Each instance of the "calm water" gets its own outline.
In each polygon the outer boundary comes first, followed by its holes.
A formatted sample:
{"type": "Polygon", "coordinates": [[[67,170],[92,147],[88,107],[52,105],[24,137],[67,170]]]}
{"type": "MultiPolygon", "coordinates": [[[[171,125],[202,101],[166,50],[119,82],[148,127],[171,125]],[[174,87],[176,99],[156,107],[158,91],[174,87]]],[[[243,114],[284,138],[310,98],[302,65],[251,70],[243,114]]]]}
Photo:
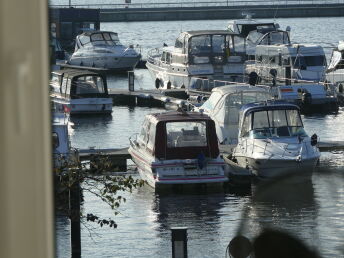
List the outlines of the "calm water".
{"type": "MultiPolygon", "coordinates": [[[[83,226],[82,233],[82,257],[171,257],[170,226],[188,226],[188,248],[189,257],[224,257],[227,244],[238,232],[250,237],[256,236],[261,228],[268,226],[280,228],[297,236],[321,253],[323,257],[344,257],[344,152],[322,153],[320,164],[310,180],[301,180],[276,184],[261,190],[255,185],[245,193],[229,191],[218,193],[184,193],[164,195],[156,195],[151,188],[146,187],[136,190],[131,194],[124,193],[128,201],[120,207],[121,214],[115,217],[119,229],[96,227],[90,231],[83,226]]],[[[87,148],[91,146],[102,148],[112,148],[127,147],[129,136],[138,132],[145,114],[161,110],[138,107],[132,108],[115,106],[111,118],[73,118],[74,126],[71,138],[73,146],[80,148],[87,148]]],[[[227,20],[209,21],[114,23],[101,24],[101,29],[117,31],[123,43],[127,44],[132,43],[141,45],[144,55],[148,49],[162,46],[164,42],[171,45],[182,30],[213,29],[222,29],[226,27],[227,20]]],[[[293,42],[314,43],[329,46],[337,44],[344,34],[344,18],[301,18],[297,19],[277,19],[283,29],[288,25],[292,28],[292,38],[293,42]]],[[[329,140],[344,141],[344,111],[342,108],[337,115],[316,115],[303,117],[306,129],[309,134],[317,133],[322,141],[329,140]]],[[[57,257],[70,257],[69,222],[63,218],[57,218],[57,257]]],[[[106,218],[113,216],[111,211],[98,199],[85,193],[84,213],[91,212],[106,218]]],[[[136,70],[135,88],[150,88],[155,87],[147,70],[136,70]]],[[[126,76],[111,76],[109,80],[109,88],[127,88],[126,76]]],[[[326,48],[327,55],[331,52],[330,48],[326,48]]],[[[86,224],[88,228],[95,225],[86,224]]]]}

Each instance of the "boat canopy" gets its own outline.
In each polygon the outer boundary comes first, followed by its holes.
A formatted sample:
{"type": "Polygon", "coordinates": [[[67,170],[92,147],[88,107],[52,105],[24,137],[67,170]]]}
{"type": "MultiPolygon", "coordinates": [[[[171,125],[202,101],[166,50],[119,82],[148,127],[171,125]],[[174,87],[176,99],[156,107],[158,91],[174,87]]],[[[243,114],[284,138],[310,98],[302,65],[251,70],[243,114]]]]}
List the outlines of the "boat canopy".
{"type": "Polygon", "coordinates": [[[217,139],[214,121],[212,120],[206,115],[194,112],[166,112],[147,115],[145,119],[140,133],[137,140],[140,145],[146,147],[156,158],[169,160],[174,159],[195,159],[202,155],[209,158],[217,158],[219,154],[218,144],[217,139]]]}
{"type": "Polygon", "coordinates": [[[87,97],[88,98],[108,97],[108,93],[107,84],[106,80],[105,75],[83,70],[69,69],[64,69],[52,72],[52,76],[51,81],[55,90],[66,97],[68,96],[72,99],[83,98],[87,97]]]}
{"type": "Polygon", "coordinates": [[[120,45],[120,43],[119,38],[117,33],[108,31],[89,31],[81,34],[77,36],[76,43],[76,50],[87,45],[92,46],[111,46],[120,45]]]}
{"type": "Polygon", "coordinates": [[[265,88],[255,87],[243,85],[227,85],[229,86],[218,87],[213,89],[211,95],[207,101],[200,107],[207,110],[210,116],[221,122],[225,124],[238,124],[239,120],[239,111],[242,106],[249,103],[258,102],[268,100],[272,98],[271,94],[265,88]]]}
{"type": "Polygon", "coordinates": [[[304,129],[299,111],[299,107],[295,105],[279,101],[266,101],[268,102],[254,103],[243,106],[241,110],[241,120],[240,137],[249,137],[257,139],[276,137],[293,137],[298,136],[303,137],[307,135],[304,129]]]}
{"type": "Polygon", "coordinates": [[[189,63],[202,64],[211,62],[214,63],[222,63],[227,61],[227,57],[231,55],[243,55],[245,52],[245,39],[237,35],[226,30],[200,30],[198,31],[189,31],[181,33],[177,39],[176,38],[175,47],[177,49],[181,49],[183,54],[189,54],[189,63]]]}
{"type": "Polygon", "coordinates": [[[272,22],[258,22],[257,20],[251,19],[243,19],[241,20],[234,20],[229,22],[228,26],[228,30],[231,32],[237,33],[244,37],[247,37],[248,33],[252,31],[257,30],[257,28],[265,29],[274,30],[278,29],[278,25],[272,22]]]}

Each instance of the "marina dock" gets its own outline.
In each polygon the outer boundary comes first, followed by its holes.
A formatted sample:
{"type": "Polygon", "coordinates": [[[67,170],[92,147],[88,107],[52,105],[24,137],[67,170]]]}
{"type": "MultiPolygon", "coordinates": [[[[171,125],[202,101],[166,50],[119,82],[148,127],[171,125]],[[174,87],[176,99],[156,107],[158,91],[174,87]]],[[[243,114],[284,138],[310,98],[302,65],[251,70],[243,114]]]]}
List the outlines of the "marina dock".
{"type": "MultiPolygon", "coordinates": [[[[99,149],[91,148],[89,149],[78,149],[79,153],[80,161],[91,161],[96,162],[102,157],[108,158],[111,163],[111,167],[116,171],[127,171],[127,160],[132,158],[128,152],[128,148],[114,149],[108,148],[110,149],[99,149]]],[[[337,141],[335,142],[329,141],[325,142],[319,142],[318,147],[321,152],[344,151],[344,141],[337,141]]],[[[220,145],[220,151],[222,155],[228,156],[231,152],[235,145],[220,145]]]]}

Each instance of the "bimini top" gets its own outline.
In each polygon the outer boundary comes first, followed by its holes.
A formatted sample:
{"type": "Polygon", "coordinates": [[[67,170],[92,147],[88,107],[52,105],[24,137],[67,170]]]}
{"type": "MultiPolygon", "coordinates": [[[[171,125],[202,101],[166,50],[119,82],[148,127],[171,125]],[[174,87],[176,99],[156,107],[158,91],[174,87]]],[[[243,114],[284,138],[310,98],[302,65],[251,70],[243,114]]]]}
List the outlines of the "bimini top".
{"type": "Polygon", "coordinates": [[[172,112],[157,113],[149,114],[151,121],[155,123],[162,122],[169,122],[188,121],[194,121],[201,120],[205,121],[207,120],[211,120],[211,119],[208,115],[200,113],[201,112],[186,112],[170,111],[172,112]]]}
{"type": "Polygon", "coordinates": [[[251,113],[251,112],[269,110],[281,110],[279,109],[288,110],[298,110],[300,109],[297,105],[291,104],[285,101],[281,100],[267,100],[269,101],[264,101],[260,102],[250,103],[242,106],[240,113],[245,115],[251,113]]]}
{"type": "Polygon", "coordinates": [[[88,76],[99,76],[103,78],[105,81],[105,76],[102,74],[101,74],[94,72],[86,70],[70,69],[59,69],[61,70],[56,70],[51,73],[54,74],[66,77],[71,77],[88,76]]]}
{"type": "Polygon", "coordinates": [[[83,35],[86,36],[91,36],[92,34],[105,33],[118,35],[118,33],[110,31],[105,31],[93,30],[91,31],[87,31],[80,34],[79,36],[83,35]]]}
{"type": "Polygon", "coordinates": [[[239,92],[245,91],[246,92],[250,91],[255,92],[267,92],[267,90],[265,88],[261,87],[246,85],[226,85],[224,86],[216,87],[212,89],[212,93],[215,92],[217,92],[223,95],[239,92]]]}
{"type": "Polygon", "coordinates": [[[187,31],[182,33],[189,34],[191,36],[208,35],[212,35],[225,34],[232,35],[233,33],[227,30],[199,30],[195,31],[187,31]]]}

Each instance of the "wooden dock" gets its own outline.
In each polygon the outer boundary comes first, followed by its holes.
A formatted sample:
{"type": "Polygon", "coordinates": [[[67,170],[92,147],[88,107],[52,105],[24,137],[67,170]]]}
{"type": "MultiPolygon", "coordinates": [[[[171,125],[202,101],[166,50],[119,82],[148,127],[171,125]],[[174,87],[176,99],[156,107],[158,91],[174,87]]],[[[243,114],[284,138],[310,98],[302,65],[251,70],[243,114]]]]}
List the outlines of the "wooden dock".
{"type": "Polygon", "coordinates": [[[145,106],[154,107],[159,107],[174,106],[175,108],[179,106],[184,106],[188,104],[186,100],[188,96],[184,89],[170,89],[162,90],[158,89],[148,90],[138,90],[132,91],[121,89],[123,90],[117,89],[109,89],[109,94],[113,99],[114,105],[145,106]]]}
{"type": "MultiPolygon", "coordinates": [[[[108,158],[111,163],[111,168],[115,171],[127,171],[127,160],[132,158],[128,152],[128,148],[114,149],[95,149],[79,149],[79,156],[81,161],[96,161],[103,157],[108,158]]],[[[319,142],[318,145],[320,151],[323,152],[340,151],[344,151],[344,141],[340,141],[336,142],[329,141],[327,142],[319,142]]],[[[232,151],[235,145],[220,145],[220,151],[224,156],[228,156],[232,151]]]]}

